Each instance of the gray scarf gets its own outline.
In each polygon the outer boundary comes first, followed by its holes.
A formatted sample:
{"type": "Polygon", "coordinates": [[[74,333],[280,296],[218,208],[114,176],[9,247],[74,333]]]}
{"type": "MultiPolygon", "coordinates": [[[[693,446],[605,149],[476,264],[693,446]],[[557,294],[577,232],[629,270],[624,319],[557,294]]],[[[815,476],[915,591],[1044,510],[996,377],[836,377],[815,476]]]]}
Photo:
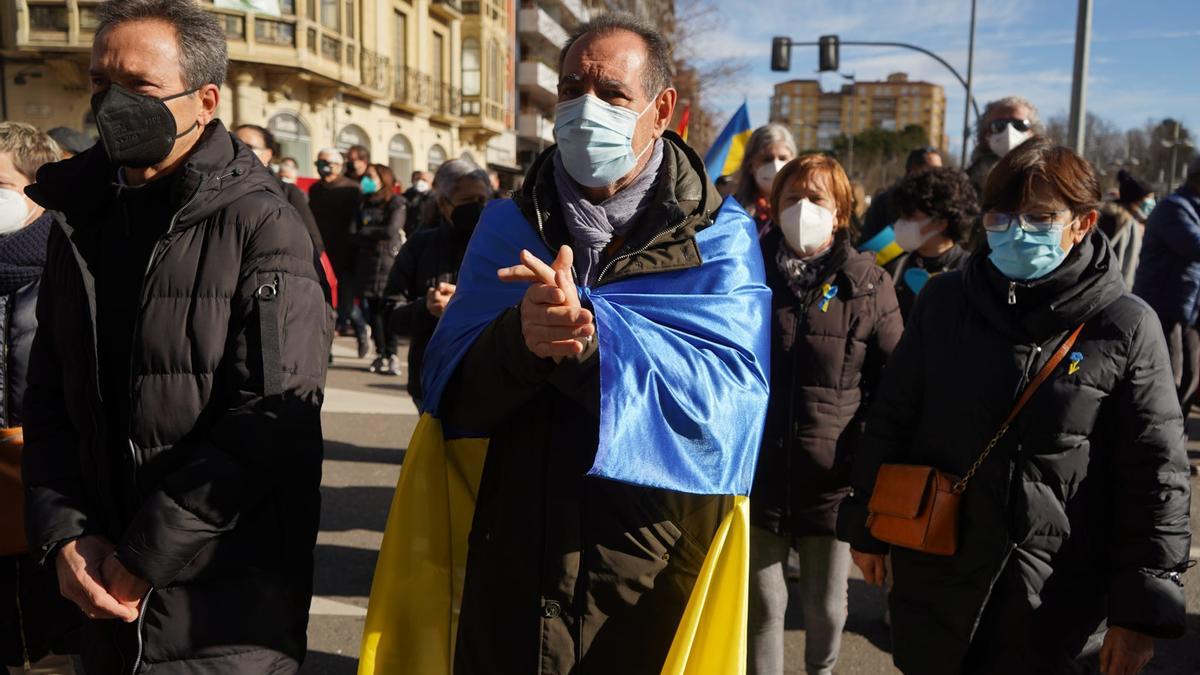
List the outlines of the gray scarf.
{"type": "Polygon", "coordinates": [[[657,139],[655,143],[648,163],[633,182],[600,204],[593,204],[584,197],[579,186],[566,172],[559,153],[554,154],[554,178],[566,226],[574,244],[576,273],[586,286],[594,285],[600,272],[598,263],[601,254],[615,236],[625,236],[631,231],[638,219],[652,204],[663,158],[663,139],[657,139]]]}

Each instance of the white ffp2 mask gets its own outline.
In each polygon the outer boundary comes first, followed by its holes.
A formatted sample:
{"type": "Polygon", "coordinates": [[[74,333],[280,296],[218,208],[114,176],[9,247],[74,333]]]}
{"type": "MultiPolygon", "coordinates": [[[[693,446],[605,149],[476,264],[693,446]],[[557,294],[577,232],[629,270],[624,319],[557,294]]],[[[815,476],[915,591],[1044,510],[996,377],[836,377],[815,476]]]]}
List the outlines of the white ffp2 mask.
{"type": "Polygon", "coordinates": [[[1034,135],[1030,131],[1022,132],[1015,129],[1013,125],[1009,124],[1005,126],[1004,130],[993,134],[989,137],[988,142],[990,148],[997,156],[1002,158],[1012,150],[1034,135]]]}
{"type": "Polygon", "coordinates": [[[777,159],[761,164],[755,172],[755,178],[756,184],[760,191],[765,195],[769,195],[773,185],[774,178],[782,167],[786,165],[786,162],[777,159]]]}
{"type": "Polygon", "coordinates": [[[802,200],[786,208],[778,215],[777,222],[788,244],[795,252],[803,257],[808,257],[819,253],[829,242],[832,236],[835,222],[835,213],[806,199],[802,200]]]}
{"type": "Polygon", "coordinates": [[[22,228],[26,223],[29,217],[29,206],[24,194],[13,190],[0,188],[0,235],[11,233],[22,228]]]}

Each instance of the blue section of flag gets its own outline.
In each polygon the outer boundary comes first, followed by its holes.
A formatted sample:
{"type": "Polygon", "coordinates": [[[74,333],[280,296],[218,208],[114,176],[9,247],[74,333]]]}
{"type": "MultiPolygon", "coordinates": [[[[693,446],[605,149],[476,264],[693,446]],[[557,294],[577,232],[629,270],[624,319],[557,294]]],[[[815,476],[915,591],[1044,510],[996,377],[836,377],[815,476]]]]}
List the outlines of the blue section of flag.
{"type": "MultiPolygon", "coordinates": [[[[600,438],[591,475],[635,484],[699,494],[749,494],[765,418],[768,392],[770,296],[753,222],[734,199],[726,199],[712,224],[695,237],[703,263],[692,269],[637,276],[579,291],[595,312],[600,363],[600,438]]],[[[519,304],[528,285],[501,283],[495,271],[517,263],[520,249],[527,249],[549,264],[554,257],[511,199],[489,204],[472,239],[459,275],[457,290],[426,352],[424,376],[425,410],[437,416],[446,384],[480,332],[506,309],[519,304]]]]}
{"type": "Polygon", "coordinates": [[[748,103],[743,103],[730,120],[714,142],[706,154],[704,159],[706,170],[711,180],[715,180],[723,175],[727,157],[736,137],[741,134],[751,129],[748,107],[748,103]]]}

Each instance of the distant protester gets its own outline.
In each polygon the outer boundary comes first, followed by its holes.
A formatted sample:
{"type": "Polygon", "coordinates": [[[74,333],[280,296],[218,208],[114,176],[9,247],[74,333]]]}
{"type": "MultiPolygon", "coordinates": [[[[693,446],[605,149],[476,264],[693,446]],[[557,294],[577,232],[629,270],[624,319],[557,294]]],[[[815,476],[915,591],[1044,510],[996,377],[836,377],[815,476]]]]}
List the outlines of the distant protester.
{"type": "Polygon", "coordinates": [[[355,234],[357,251],[355,265],[356,283],[365,320],[370,327],[375,349],[375,357],[368,369],[370,372],[388,375],[398,375],[401,369],[398,357],[400,336],[390,328],[386,287],[393,264],[405,241],[404,231],[407,213],[407,205],[403,197],[395,193],[395,178],[390,168],[380,164],[369,165],[360,183],[364,193],[355,234]]]}
{"type": "Polygon", "coordinates": [[[771,123],[755,130],[747,141],[741,166],[734,176],[736,184],[733,194],[737,200],[755,220],[761,237],[770,229],[773,216],[770,205],[770,195],[775,176],[782,167],[797,156],[797,148],[791,132],[781,124],[771,123]]]}
{"type": "MultiPolygon", "coordinates": [[[[860,242],[868,241],[897,220],[899,216],[891,196],[894,185],[873,195],[863,219],[858,236],[860,242]]],[[[923,170],[942,167],[943,163],[941,153],[935,148],[927,146],[911,150],[905,161],[905,177],[923,170]]]]}
{"type": "Polygon", "coordinates": [[[1109,237],[1123,277],[1131,290],[1136,279],[1135,275],[1140,256],[1146,222],[1156,205],[1155,192],[1149,184],[1123,169],[1118,172],[1118,195],[1115,201],[1105,203],[1101,208],[1097,227],[1109,237]]]}

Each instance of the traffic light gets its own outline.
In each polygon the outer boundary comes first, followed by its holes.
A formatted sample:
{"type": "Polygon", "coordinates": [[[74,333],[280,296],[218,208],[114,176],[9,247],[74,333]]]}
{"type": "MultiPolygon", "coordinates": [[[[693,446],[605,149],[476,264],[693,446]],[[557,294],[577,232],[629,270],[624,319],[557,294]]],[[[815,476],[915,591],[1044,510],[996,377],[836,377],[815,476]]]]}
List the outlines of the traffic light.
{"type": "Polygon", "coordinates": [[[771,71],[784,72],[790,70],[791,48],[791,42],[789,38],[785,37],[774,37],[772,41],[771,60],[771,71]]]}
{"type": "Polygon", "coordinates": [[[819,70],[822,72],[834,71],[835,72],[839,70],[839,39],[837,35],[827,35],[819,37],[819,70]]]}

